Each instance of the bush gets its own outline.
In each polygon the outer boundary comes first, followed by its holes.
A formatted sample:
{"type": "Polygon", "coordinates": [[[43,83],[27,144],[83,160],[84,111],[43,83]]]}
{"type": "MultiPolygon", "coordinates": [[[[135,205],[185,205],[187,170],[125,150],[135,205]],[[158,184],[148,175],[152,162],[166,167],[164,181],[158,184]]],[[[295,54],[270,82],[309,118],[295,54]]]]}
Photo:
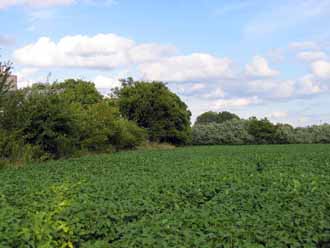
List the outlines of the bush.
{"type": "Polygon", "coordinates": [[[150,142],[160,142],[171,143],[177,145],[183,145],[189,143],[191,139],[191,135],[190,118],[191,114],[186,105],[179,97],[168,89],[164,83],[160,82],[152,82],[134,81],[130,78],[123,81],[122,88],[114,90],[114,95],[116,98],[121,114],[127,119],[135,122],[141,127],[147,130],[150,142]]]}
{"type": "Polygon", "coordinates": [[[146,139],[146,131],[140,128],[133,122],[123,119],[120,115],[118,108],[111,105],[111,102],[105,101],[88,106],[86,109],[76,106],[76,111],[77,123],[79,123],[79,139],[80,147],[82,150],[103,152],[102,151],[114,150],[134,148],[142,144],[146,139]]]}
{"type": "Polygon", "coordinates": [[[195,125],[203,124],[216,123],[221,123],[234,119],[241,119],[235,114],[231,113],[227,111],[219,112],[219,113],[211,111],[208,111],[198,116],[196,120],[195,125]]]}
{"type": "Polygon", "coordinates": [[[53,95],[36,94],[28,97],[24,105],[24,111],[26,118],[26,120],[23,125],[22,132],[24,143],[39,147],[45,154],[49,154],[53,158],[67,157],[73,154],[77,148],[78,128],[77,124],[74,120],[72,110],[62,101],[61,101],[59,96],[52,94],[53,95]]]}
{"type": "Polygon", "coordinates": [[[266,118],[259,120],[255,117],[251,117],[248,121],[248,132],[254,139],[253,143],[256,144],[272,144],[276,143],[275,140],[275,136],[276,128],[274,124],[273,124],[266,118]]]}
{"type": "Polygon", "coordinates": [[[247,122],[243,120],[235,119],[231,119],[220,124],[218,123],[211,123],[203,125],[194,125],[192,133],[193,140],[193,144],[198,145],[203,145],[228,144],[237,145],[250,143],[254,138],[248,134],[247,127],[247,122]]]}

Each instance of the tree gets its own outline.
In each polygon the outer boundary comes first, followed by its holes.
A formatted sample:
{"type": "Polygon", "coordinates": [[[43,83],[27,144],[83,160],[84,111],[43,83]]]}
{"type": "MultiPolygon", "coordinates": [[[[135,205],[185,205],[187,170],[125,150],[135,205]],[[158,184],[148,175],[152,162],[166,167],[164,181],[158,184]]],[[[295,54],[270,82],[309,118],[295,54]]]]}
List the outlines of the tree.
{"type": "Polygon", "coordinates": [[[236,114],[228,112],[229,111],[222,111],[224,112],[219,112],[218,117],[218,121],[216,122],[221,123],[222,123],[226,121],[228,121],[234,119],[238,119],[238,120],[240,119],[239,116],[236,115],[236,114]]]}
{"type": "Polygon", "coordinates": [[[73,154],[77,148],[78,136],[78,123],[75,122],[74,115],[69,106],[63,102],[59,96],[55,94],[34,94],[27,97],[23,107],[24,111],[25,119],[22,130],[22,135],[26,144],[38,147],[48,158],[58,158],[68,156],[73,154]]]}
{"type": "Polygon", "coordinates": [[[195,123],[195,125],[203,124],[216,123],[221,123],[234,119],[241,119],[236,114],[225,111],[217,113],[212,111],[207,111],[209,112],[206,112],[197,117],[197,119],[195,123]]]}
{"type": "Polygon", "coordinates": [[[271,144],[276,143],[275,140],[275,136],[276,128],[274,124],[273,124],[266,118],[258,120],[256,117],[250,117],[248,121],[248,133],[254,137],[254,143],[259,144],[271,144]]]}
{"type": "Polygon", "coordinates": [[[64,101],[68,103],[78,103],[82,105],[88,105],[98,103],[103,99],[103,97],[97,90],[94,84],[94,83],[91,82],[78,79],[68,79],[63,82],[57,83],[52,84],[51,87],[52,91],[54,91],[60,94],[64,101]]]}
{"type": "Polygon", "coordinates": [[[287,124],[277,124],[276,126],[276,130],[274,135],[274,139],[276,144],[290,144],[295,143],[295,136],[294,129],[291,125],[287,124]]]}
{"type": "Polygon", "coordinates": [[[141,127],[145,128],[148,132],[149,140],[155,142],[166,142],[179,145],[185,144],[190,141],[191,135],[190,118],[191,114],[185,103],[181,101],[179,97],[168,89],[164,83],[160,82],[155,82],[135,81],[130,78],[122,81],[122,87],[113,90],[113,96],[115,97],[121,113],[126,119],[136,122],[141,127]]]}
{"type": "Polygon", "coordinates": [[[211,111],[207,111],[209,112],[206,112],[198,116],[196,120],[195,125],[204,124],[214,123],[218,123],[218,117],[219,119],[218,113],[211,111]]]}
{"type": "Polygon", "coordinates": [[[198,145],[226,145],[224,144],[232,145],[236,145],[249,144],[254,138],[248,133],[247,126],[247,121],[238,119],[235,118],[221,123],[212,123],[206,124],[194,125],[192,133],[193,139],[193,144],[198,145]]]}
{"type": "Polygon", "coordinates": [[[4,96],[8,93],[11,88],[11,84],[12,82],[10,79],[12,67],[12,64],[9,62],[1,62],[0,60],[0,107],[1,107],[3,99],[4,96]]]}
{"type": "Polygon", "coordinates": [[[120,115],[118,108],[112,105],[112,102],[105,100],[101,102],[89,105],[85,108],[82,106],[74,106],[79,108],[74,111],[78,113],[77,120],[79,124],[79,141],[81,149],[91,151],[105,151],[113,149],[117,150],[122,149],[132,149],[143,143],[146,139],[146,134],[145,130],[137,126],[136,123],[123,119],[120,115]]]}

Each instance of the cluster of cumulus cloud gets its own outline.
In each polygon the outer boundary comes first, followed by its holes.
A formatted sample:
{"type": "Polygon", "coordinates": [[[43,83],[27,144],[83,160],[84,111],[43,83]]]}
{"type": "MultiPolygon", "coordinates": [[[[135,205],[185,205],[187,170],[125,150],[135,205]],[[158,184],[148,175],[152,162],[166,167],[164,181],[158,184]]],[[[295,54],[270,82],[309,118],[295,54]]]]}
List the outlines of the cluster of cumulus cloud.
{"type": "MultiPolygon", "coordinates": [[[[283,79],[279,70],[271,67],[266,57],[257,55],[252,58],[250,62],[242,66],[236,64],[232,59],[204,53],[181,54],[174,45],[166,45],[154,43],[137,43],[131,39],[113,34],[100,34],[93,36],[85,36],[81,35],[71,36],[66,36],[56,42],[47,37],[43,37],[35,42],[15,50],[14,55],[15,62],[24,66],[26,74],[44,68],[65,68],[90,69],[98,71],[101,75],[95,78],[96,85],[101,88],[109,88],[119,85],[116,77],[109,77],[101,76],[103,72],[133,70],[140,79],[151,80],[158,80],[177,85],[178,91],[183,95],[198,96],[202,98],[214,100],[214,105],[219,107],[244,106],[260,103],[268,99],[288,99],[321,93],[329,90],[328,82],[330,78],[330,62],[326,54],[315,44],[311,42],[297,42],[290,44],[290,48],[296,53],[297,58],[307,63],[309,67],[309,73],[295,79],[283,79]]],[[[125,73],[121,73],[123,78],[125,73]]]]}

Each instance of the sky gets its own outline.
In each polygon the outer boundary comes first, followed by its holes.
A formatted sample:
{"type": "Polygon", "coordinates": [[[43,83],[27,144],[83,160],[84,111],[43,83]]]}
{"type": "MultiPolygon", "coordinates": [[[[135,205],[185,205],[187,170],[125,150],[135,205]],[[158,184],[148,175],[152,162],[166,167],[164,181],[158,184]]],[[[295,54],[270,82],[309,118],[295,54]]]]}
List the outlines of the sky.
{"type": "Polygon", "coordinates": [[[193,115],[193,120],[201,113],[207,111],[231,111],[245,118],[255,116],[259,118],[266,117],[274,122],[287,122],[297,127],[330,122],[330,0],[231,0],[164,0],[160,1],[144,0],[135,1],[131,0],[0,0],[0,48],[1,60],[11,60],[14,64],[14,73],[18,75],[20,88],[29,86],[36,82],[59,81],[68,78],[77,78],[93,81],[98,89],[105,94],[112,88],[119,85],[118,79],[125,78],[130,76],[137,80],[163,81],[186,102],[193,115]]]}

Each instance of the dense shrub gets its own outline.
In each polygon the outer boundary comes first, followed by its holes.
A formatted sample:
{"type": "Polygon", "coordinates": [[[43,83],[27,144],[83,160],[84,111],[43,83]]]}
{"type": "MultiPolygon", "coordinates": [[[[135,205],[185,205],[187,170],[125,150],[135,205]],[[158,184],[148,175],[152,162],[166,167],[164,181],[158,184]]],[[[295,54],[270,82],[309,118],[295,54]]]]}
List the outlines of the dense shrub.
{"type": "Polygon", "coordinates": [[[228,111],[219,112],[219,113],[211,111],[208,111],[198,116],[196,120],[195,125],[203,124],[216,123],[221,123],[234,119],[241,119],[236,114],[228,112],[228,111]]]}
{"type": "Polygon", "coordinates": [[[195,125],[192,132],[193,140],[193,144],[201,145],[212,144],[243,144],[252,143],[253,137],[248,133],[247,128],[247,122],[243,120],[236,119],[232,119],[221,123],[215,123],[195,125]]]}
{"type": "Polygon", "coordinates": [[[295,131],[293,127],[291,125],[285,124],[279,124],[277,125],[276,126],[276,130],[274,135],[274,139],[273,143],[280,144],[289,144],[296,143],[295,131]]]}
{"type": "Polygon", "coordinates": [[[131,149],[141,145],[146,139],[146,131],[138,126],[133,122],[127,120],[122,117],[117,106],[112,100],[104,99],[97,91],[92,83],[79,80],[67,80],[63,83],[47,84],[37,84],[30,88],[7,93],[3,98],[2,108],[0,114],[0,160],[22,161],[56,159],[75,155],[86,152],[104,152],[123,149],[131,149]]]}
{"type": "Polygon", "coordinates": [[[213,122],[206,124],[195,124],[192,130],[192,134],[193,144],[197,145],[236,144],[302,144],[325,143],[330,143],[330,124],[317,125],[306,127],[293,128],[290,124],[279,124],[275,125],[266,119],[259,119],[252,117],[247,120],[239,119],[234,118],[234,119],[224,122],[220,124],[213,122]]]}
{"type": "Polygon", "coordinates": [[[164,83],[160,82],[152,82],[134,81],[130,78],[122,81],[122,88],[114,90],[113,94],[116,98],[122,115],[129,120],[136,122],[139,126],[147,130],[150,141],[157,142],[163,142],[181,145],[189,143],[191,138],[190,118],[191,114],[186,105],[179,97],[168,89],[164,83]]]}
{"type": "Polygon", "coordinates": [[[251,136],[253,136],[255,145],[256,144],[271,144],[276,143],[275,139],[275,135],[276,129],[275,125],[273,124],[267,119],[266,118],[258,120],[257,118],[253,117],[251,117],[248,121],[248,131],[251,136]]]}
{"type": "Polygon", "coordinates": [[[123,119],[120,115],[118,108],[111,106],[111,103],[105,101],[88,106],[86,110],[80,108],[78,119],[80,124],[79,129],[80,141],[81,149],[92,151],[99,151],[111,149],[116,149],[114,150],[123,149],[134,148],[142,144],[146,139],[146,131],[138,126],[133,122],[123,119]]]}
{"type": "Polygon", "coordinates": [[[73,155],[77,148],[78,136],[78,125],[74,120],[73,113],[69,107],[62,101],[58,95],[42,94],[36,94],[34,95],[28,96],[23,107],[26,119],[23,125],[22,133],[25,143],[38,146],[45,154],[49,154],[50,157],[57,158],[73,155]]]}

